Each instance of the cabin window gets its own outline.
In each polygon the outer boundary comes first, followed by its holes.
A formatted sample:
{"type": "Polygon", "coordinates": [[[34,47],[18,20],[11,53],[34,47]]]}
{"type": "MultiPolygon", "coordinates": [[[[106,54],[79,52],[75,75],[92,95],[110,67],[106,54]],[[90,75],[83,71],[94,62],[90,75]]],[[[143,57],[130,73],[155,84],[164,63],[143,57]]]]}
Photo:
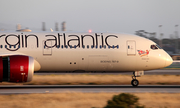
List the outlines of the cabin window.
{"type": "Polygon", "coordinates": [[[67,44],[66,46],[65,44],[65,48],[68,48],[67,44]]]}
{"type": "Polygon", "coordinates": [[[89,45],[87,45],[88,50],[89,49],[89,45]]]}
{"type": "Polygon", "coordinates": [[[62,50],[63,49],[63,45],[61,45],[62,50]]]}
{"type": "Polygon", "coordinates": [[[104,45],[105,50],[106,49],[106,45],[104,45]]]}
{"type": "Polygon", "coordinates": [[[94,48],[93,44],[92,46],[91,44],[91,48],[94,48]]]}
{"type": "Polygon", "coordinates": [[[81,46],[84,48],[85,48],[85,45],[81,46]]]}
{"type": "Polygon", "coordinates": [[[57,45],[57,49],[58,48],[61,46],[57,45]]]}
{"type": "Polygon", "coordinates": [[[2,44],[0,47],[3,48],[2,44]]]}
{"type": "Polygon", "coordinates": [[[151,49],[155,50],[159,48],[155,45],[151,45],[151,49]]]}
{"type": "Polygon", "coordinates": [[[117,50],[119,47],[119,45],[117,45],[117,50]]]}
{"type": "Polygon", "coordinates": [[[100,46],[100,50],[102,48],[101,44],[100,46]]]}
{"type": "Polygon", "coordinates": [[[76,49],[76,45],[74,45],[75,50],[76,49]]]}

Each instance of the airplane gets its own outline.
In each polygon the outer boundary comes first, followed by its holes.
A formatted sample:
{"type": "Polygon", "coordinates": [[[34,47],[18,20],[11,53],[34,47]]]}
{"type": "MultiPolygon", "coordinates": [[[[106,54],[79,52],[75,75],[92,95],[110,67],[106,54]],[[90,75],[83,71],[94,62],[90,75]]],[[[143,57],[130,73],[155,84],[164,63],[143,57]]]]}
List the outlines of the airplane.
{"type": "Polygon", "coordinates": [[[35,32],[0,32],[0,82],[6,81],[7,82],[27,82],[31,81],[33,77],[34,71],[61,71],[76,72],[80,71],[89,72],[133,72],[132,80],[131,82],[132,86],[139,86],[139,81],[135,78],[144,75],[144,71],[163,68],[169,66],[173,61],[171,57],[158,45],[154,42],[148,39],[139,36],[121,33],[116,33],[88,32],[77,32],[73,33],[69,32],[41,32],[43,33],[35,32]]]}

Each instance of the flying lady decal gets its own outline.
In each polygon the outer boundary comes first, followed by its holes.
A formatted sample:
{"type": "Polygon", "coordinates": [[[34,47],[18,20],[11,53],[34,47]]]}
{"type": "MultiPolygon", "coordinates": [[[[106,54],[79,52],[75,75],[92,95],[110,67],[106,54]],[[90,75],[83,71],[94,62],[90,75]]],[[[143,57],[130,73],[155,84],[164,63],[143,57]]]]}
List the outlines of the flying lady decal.
{"type": "Polygon", "coordinates": [[[145,51],[141,50],[137,50],[139,55],[141,56],[139,57],[145,56],[149,54],[149,51],[147,50],[145,51]]]}

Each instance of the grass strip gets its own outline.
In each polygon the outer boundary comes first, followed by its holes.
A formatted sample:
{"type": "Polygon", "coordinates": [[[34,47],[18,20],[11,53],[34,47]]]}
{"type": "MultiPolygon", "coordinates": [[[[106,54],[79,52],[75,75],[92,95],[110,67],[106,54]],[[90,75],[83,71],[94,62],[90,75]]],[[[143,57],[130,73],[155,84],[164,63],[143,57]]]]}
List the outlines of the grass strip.
{"type": "MultiPolygon", "coordinates": [[[[31,82],[21,83],[12,83],[4,82],[0,84],[1,85],[127,85],[127,84],[129,85],[131,81],[132,80],[131,75],[90,75],[85,74],[81,75],[34,75],[33,79],[31,82]]],[[[141,77],[137,77],[140,83],[140,85],[180,85],[180,76],[178,75],[145,75],[141,77]]]]}
{"type": "MultiPolygon", "coordinates": [[[[93,108],[91,107],[98,108],[102,108],[106,105],[108,100],[110,100],[113,96],[114,95],[121,94],[119,93],[88,93],[67,92],[63,93],[54,93],[48,94],[50,93],[44,94],[28,94],[8,95],[0,95],[0,102],[1,108],[93,108]]],[[[180,108],[180,93],[130,93],[133,94],[140,98],[139,102],[141,106],[142,105],[145,105],[146,107],[147,108],[180,108]]]]}

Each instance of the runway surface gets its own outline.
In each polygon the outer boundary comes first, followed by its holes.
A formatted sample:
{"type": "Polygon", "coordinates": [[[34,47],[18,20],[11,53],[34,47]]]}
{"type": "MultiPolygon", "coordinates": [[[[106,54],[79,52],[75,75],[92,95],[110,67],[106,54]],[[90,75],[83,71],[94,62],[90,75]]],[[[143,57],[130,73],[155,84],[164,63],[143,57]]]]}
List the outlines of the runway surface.
{"type": "Polygon", "coordinates": [[[141,85],[137,87],[133,87],[130,85],[19,85],[9,86],[5,85],[7,86],[0,86],[0,94],[6,95],[7,94],[22,94],[39,93],[55,93],[72,92],[81,92],[85,93],[92,92],[90,93],[108,92],[119,92],[134,93],[132,92],[141,93],[147,92],[160,93],[180,93],[180,85],[141,85]]]}
{"type": "MultiPolygon", "coordinates": [[[[137,92],[142,93],[147,92],[151,92],[158,93],[156,92],[165,93],[180,93],[180,85],[140,85],[137,87],[133,87],[130,85],[17,85],[19,86],[15,85],[1,85],[0,88],[0,94],[20,94],[39,93],[53,93],[72,92],[85,92],[83,93],[90,92],[96,93],[103,92],[137,92]]],[[[132,72],[120,73],[115,72],[99,73],[89,73],[79,72],[74,73],[58,72],[52,72],[44,73],[46,72],[42,72],[38,73],[35,73],[35,75],[52,75],[50,74],[58,75],[71,74],[73,75],[78,74],[82,74],[99,75],[113,74],[132,75],[132,72]]],[[[145,75],[168,75],[166,74],[173,75],[180,75],[180,70],[160,69],[161,70],[157,70],[145,71],[145,75]]]]}
{"type": "MultiPolygon", "coordinates": [[[[127,75],[132,75],[132,72],[104,72],[106,73],[101,72],[99,73],[85,72],[86,73],[82,72],[69,73],[67,72],[35,72],[35,75],[52,75],[50,74],[58,75],[71,74],[69,75],[73,74],[71,75],[76,74],[76,75],[79,74],[85,74],[96,75],[100,75],[98,74],[102,75],[103,74],[103,75],[110,74],[116,74],[114,75],[118,74],[127,75]]],[[[180,70],[176,69],[158,69],[160,70],[156,70],[146,71],[143,73],[146,75],[166,75],[164,74],[173,75],[180,75],[180,70]]]]}

